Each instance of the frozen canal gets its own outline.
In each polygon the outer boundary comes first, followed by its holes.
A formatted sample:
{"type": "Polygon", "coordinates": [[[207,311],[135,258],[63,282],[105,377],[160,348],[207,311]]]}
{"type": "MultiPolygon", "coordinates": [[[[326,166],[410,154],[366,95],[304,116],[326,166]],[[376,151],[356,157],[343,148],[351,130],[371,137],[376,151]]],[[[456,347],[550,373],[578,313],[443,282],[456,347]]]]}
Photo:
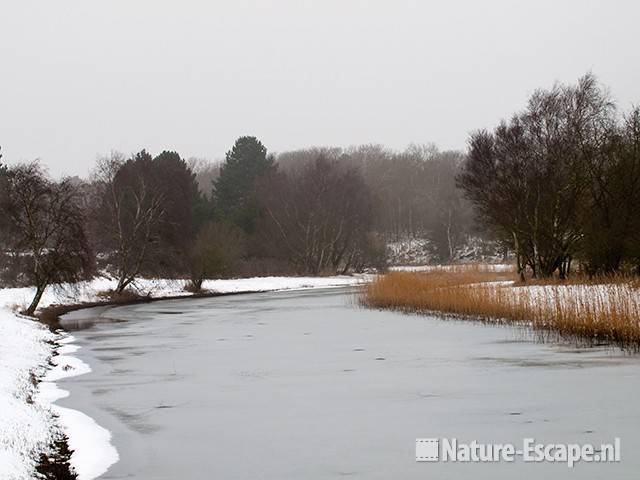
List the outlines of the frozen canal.
{"type": "Polygon", "coordinates": [[[59,382],[71,395],[57,403],[85,412],[110,431],[121,459],[101,479],[326,479],[349,478],[376,479],[623,479],[640,478],[640,358],[599,349],[584,350],[531,341],[525,333],[509,328],[355,308],[353,293],[345,290],[317,290],[170,301],[73,313],[64,322],[82,348],[75,355],[91,366],[93,372],[59,382]],[[417,463],[414,458],[416,437],[442,437],[521,445],[525,436],[543,442],[600,444],[621,437],[622,455],[621,463],[580,463],[570,470],[565,464],[503,463],[483,464],[417,463]]]}

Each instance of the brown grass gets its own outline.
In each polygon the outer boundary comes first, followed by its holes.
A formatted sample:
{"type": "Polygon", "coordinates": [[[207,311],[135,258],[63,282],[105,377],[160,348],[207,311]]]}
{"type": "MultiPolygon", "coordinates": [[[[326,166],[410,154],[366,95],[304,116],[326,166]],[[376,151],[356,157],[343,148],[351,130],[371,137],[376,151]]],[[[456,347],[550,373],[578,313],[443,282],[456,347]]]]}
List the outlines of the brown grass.
{"type": "Polygon", "coordinates": [[[584,283],[552,281],[539,285],[522,286],[505,280],[513,280],[514,274],[510,272],[492,272],[474,268],[459,268],[446,271],[439,270],[423,272],[393,272],[380,277],[365,287],[360,299],[361,304],[376,308],[392,309],[410,313],[442,312],[446,314],[472,319],[527,324],[546,338],[550,335],[563,338],[569,338],[588,344],[614,344],[629,350],[640,350],[640,286],[637,280],[627,277],[593,279],[584,283]]]}

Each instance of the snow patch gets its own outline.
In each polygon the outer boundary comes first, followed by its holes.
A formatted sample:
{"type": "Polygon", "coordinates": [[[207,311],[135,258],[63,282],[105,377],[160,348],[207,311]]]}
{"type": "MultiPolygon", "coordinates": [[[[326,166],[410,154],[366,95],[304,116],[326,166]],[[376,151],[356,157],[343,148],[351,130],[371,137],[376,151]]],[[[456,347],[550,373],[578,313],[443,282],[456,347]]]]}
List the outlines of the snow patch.
{"type": "Polygon", "coordinates": [[[69,447],[73,452],[71,460],[79,480],[92,480],[105,473],[111,465],[119,461],[119,456],[115,448],[111,443],[111,432],[97,424],[92,418],[79,411],[54,405],[54,410],[59,416],[59,422],[69,438],[69,447]]]}

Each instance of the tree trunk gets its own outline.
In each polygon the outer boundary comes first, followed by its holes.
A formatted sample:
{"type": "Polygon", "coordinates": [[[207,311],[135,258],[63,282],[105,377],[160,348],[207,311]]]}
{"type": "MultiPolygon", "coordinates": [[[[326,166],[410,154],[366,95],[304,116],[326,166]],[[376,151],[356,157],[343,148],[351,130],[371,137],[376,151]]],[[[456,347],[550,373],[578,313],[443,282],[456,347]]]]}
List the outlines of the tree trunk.
{"type": "Polygon", "coordinates": [[[449,259],[450,261],[453,260],[454,254],[454,250],[453,241],[451,233],[451,218],[452,214],[451,209],[449,209],[448,214],[446,229],[447,242],[449,259]]]}
{"type": "Polygon", "coordinates": [[[191,278],[190,283],[191,281],[190,290],[194,293],[198,293],[202,291],[203,278],[191,278]]]}
{"type": "Polygon", "coordinates": [[[516,233],[512,233],[514,241],[514,248],[516,256],[517,269],[517,273],[522,283],[526,283],[525,267],[520,250],[519,242],[516,233]]]}
{"type": "Polygon", "coordinates": [[[134,278],[130,277],[121,277],[118,282],[118,284],[116,288],[116,293],[120,294],[130,285],[134,278]]]}
{"type": "Polygon", "coordinates": [[[561,280],[565,280],[567,278],[566,263],[566,258],[562,260],[561,259],[559,266],[559,277],[561,280]]]}
{"type": "Polygon", "coordinates": [[[36,309],[41,299],[46,287],[46,285],[39,285],[41,286],[37,286],[36,292],[34,297],[31,303],[25,312],[24,312],[26,315],[33,316],[36,309]]]}

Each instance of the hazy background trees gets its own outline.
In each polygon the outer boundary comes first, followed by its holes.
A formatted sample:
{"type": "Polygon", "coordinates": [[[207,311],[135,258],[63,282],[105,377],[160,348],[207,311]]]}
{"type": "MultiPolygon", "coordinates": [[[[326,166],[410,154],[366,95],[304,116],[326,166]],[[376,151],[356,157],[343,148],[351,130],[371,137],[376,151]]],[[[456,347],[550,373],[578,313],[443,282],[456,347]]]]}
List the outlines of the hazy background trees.
{"type": "MultiPolygon", "coordinates": [[[[288,259],[299,273],[315,274],[326,273],[345,273],[353,269],[360,270],[367,266],[367,257],[373,248],[368,244],[373,221],[372,195],[357,168],[326,157],[321,154],[315,160],[307,162],[298,168],[280,172],[272,182],[266,195],[264,216],[260,225],[263,241],[273,256],[288,259]]],[[[384,265],[383,260],[373,260],[384,265]]]]}
{"type": "Polygon", "coordinates": [[[220,174],[220,168],[222,164],[222,161],[213,161],[203,158],[189,158],[187,161],[188,168],[193,172],[198,189],[201,195],[206,199],[210,200],[213,195],[213,190],[215,182],[220,174]]]}
{"type": "Polygon", "coordinates": [[[423,260],[446,262],[461,258],[463,246],[468,244],[471,236],[481,237],[482,233],[475,230],[470,203],[465,199],[462,191],[456,187],[456,176],[465,157],[462,152],[450,151],[440,151],[433,145],[412,145],[403,152],[392,151],[379,145],[364,145],[347,149],[333,148],[315,148],[278,154],[277,161],[280,169],[289,172],[296,172],[320,156],[357,169],[371,194],[372,210],[371,229],[381,242],[390,243],[408,243],[413,239],[424,240],[427,246],[423,254],[423,260]]]}

